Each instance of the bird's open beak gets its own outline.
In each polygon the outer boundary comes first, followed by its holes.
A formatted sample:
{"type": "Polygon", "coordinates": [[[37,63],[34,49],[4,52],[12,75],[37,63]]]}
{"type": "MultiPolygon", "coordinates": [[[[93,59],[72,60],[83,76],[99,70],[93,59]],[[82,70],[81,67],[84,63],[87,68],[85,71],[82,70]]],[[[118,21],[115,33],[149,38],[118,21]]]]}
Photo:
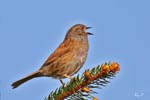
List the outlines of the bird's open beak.
{"type": "MultiPolygon", "coordinates": [[[[89,36],[90,35],[95,35],[93,33],[87,32],[89,36]]],[[[93,27],[91,27],[86,27],[86,29],[89,29],[93,27]]]]}

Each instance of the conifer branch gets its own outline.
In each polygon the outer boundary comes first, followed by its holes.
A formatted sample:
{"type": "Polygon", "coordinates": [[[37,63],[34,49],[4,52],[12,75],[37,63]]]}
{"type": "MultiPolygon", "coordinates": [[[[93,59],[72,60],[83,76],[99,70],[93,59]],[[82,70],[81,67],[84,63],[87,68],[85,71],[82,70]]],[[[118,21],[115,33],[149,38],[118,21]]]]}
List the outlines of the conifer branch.
{"type": "Polygon", "coordinates": [[[115,75],[120,69],[120,67],[118,63],[116,62],[110,62],[108,63],[103,64],[100,66],[99,64],[98,66],[91,69],[86,70],[81,76],[80,78],[79,75],[78,75],[72,79],[67,83],[65,85],[58,88],[54,91],[51,92],[47,98],[44,99],[47,100],[79,100],[87,100],[89,98],[95,100],[99,100],[91,95],[97,93],[94,89],[94,88],[98,88],[100,89],[104,86],[106,86],[106,84],[111,83],[107,80],[110,79],[111,79],[116,76],[115,75]]]}

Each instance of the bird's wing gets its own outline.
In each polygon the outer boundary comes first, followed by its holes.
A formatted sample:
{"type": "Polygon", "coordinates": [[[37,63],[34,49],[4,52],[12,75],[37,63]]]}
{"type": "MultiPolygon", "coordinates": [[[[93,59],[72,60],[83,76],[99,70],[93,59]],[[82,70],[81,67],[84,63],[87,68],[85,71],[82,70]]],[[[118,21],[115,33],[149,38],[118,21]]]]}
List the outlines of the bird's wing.
{"type": "Polygon", "coordinates": [[[73,41],[72,41],[68,39],[68,40],[63,41],[59,46],[48,58],[42,66],[43,67],[50,64],[51,63],[55,62],[57,60],[63,56],[69,53],[69,52],[72,48],[73,41]]]}

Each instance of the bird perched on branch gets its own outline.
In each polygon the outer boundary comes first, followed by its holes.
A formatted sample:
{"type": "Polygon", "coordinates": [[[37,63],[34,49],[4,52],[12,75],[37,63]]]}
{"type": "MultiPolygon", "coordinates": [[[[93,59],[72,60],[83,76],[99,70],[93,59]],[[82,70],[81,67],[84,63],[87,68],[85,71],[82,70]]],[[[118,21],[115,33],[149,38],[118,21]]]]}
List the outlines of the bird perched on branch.
{"type": "Polygon", "coordinates": [[[63,83],[61,79],[66,78],[72,78],[72,74],[73,75],[78,72],[85,62],[85,60],[86,60],[89,48],[88,37],[88,35],[93,35],[92,33],[85,31],[88,29],[92,27],[86,27],[85,25],[81,24],[77,24],[73,26],[68,30],[68,31],[63,42],[59,45],[57,49],[52,53],[41,67],[40,69],[25,77],[11,84],[13,85],[10,85],[14,88],[15,88],[27,81],[33,78],[40,77],[51,77],[57,79],[59,79],[61,83],[63,83]]]}

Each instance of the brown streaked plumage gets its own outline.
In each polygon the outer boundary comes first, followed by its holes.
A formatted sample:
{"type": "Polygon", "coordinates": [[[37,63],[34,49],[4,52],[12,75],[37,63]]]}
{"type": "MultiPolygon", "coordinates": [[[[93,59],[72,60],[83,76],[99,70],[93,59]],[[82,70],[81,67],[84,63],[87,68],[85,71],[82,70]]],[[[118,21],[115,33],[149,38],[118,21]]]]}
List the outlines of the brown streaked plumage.
{"type": "Polygon", "coordinates": [[[68,31],[66,35],[64,40],[58,47],[48,58],[39,70],[11,84],[13,85],[10,85],[14,88],[18,87],[18,86],[27,81],[33,78],[46,76],[48,77],[52,77],[60,80],[62,84],[62,80],[60,79],[67,78],[71,78],[72,76],[73,75],[78,72],[83,65],[87,57],[89,47],[88,40],[88,34],[91,35],[92,35],[92,33],[86,32],[86,28],[87,29],[91,27],[86,27],[85,25],[81,24],[77,24],[73,26],[68,30],[68,31]]]}

